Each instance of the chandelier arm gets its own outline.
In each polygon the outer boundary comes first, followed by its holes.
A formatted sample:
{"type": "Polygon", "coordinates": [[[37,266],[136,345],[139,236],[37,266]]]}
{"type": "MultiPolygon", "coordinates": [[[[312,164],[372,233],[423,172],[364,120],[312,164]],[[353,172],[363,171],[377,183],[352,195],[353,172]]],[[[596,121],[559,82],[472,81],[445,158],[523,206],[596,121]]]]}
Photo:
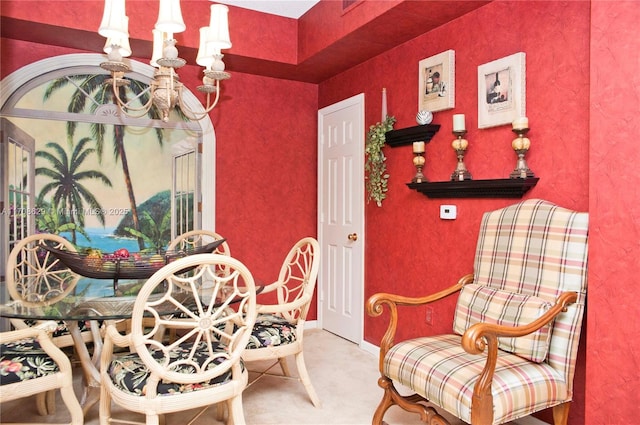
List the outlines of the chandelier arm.
{"type": "Polygon", "coordinates": [[[112,89],[114,96],[121,111],[126,115],[133,118],[140,118],[147,114],[152,107],[153,95],[153,89],[150,94],[149,99],[146,104],[139,108],[131,106],[129,102],[125,102],[120,98],[118,89],[116,81],[117,79],[116,77],[112,77],[112,89]],[[140,115],[132,114],[131,115],[130,111],[137,112],[142,112],[140,115]]]}
{"type": "Polygon", "coordinates": [[[191,109],[186,106],[183,101],[183,97],[181,92],[178,99],[180,107],[185,116],[191,120],[198,120],[202,119],[207,116],[209,112],[210,112],[214,109],[218,102],[220,97],[220,80],[216,80],[216,95],[214,100],[212,104],[210,104],[210,93],[207,93],[207,105],[204,111],[200,114],[196,113],[191,109]]]}

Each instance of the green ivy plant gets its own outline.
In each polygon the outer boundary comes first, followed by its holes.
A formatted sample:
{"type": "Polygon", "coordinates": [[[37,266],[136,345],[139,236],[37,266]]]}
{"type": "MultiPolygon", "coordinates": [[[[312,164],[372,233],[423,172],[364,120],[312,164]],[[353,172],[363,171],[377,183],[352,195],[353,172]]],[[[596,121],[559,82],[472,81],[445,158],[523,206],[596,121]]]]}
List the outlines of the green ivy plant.
{"type": "Polygon", "coordinates": [[[387,186],[389,176],[386,172],[386,158],[383,151],[386,138],[385,133],[393,129],[393,125],[396,121],[395,117],[387,115],[384,121],[371,126],[367,134],[365,148],[365,188],[367,192],[367,202],[374,200],[380,208],[382,205],[382,201],[386,198],[387,186]]]}

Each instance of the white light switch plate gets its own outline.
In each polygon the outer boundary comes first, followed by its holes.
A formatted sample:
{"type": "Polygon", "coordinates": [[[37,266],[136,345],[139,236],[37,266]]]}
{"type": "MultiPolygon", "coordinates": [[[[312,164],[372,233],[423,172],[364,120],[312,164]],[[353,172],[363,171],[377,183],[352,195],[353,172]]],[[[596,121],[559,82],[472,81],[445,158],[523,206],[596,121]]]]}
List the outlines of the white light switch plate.
{"type": "Polygon", "coordinates": [[[449,220],[453,220],[457,218],[457,209],[455,205],[441,205],[440,208],[440,218],[443,219],[449,220]]]}

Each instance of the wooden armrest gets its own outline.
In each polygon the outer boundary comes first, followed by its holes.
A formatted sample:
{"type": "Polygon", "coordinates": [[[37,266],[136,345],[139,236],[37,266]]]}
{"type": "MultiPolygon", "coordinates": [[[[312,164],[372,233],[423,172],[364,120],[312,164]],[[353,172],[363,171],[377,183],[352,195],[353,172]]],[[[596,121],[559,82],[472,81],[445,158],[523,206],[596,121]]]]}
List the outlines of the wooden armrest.
{"type": "Polygon", "coordinates": [[[564,292],[557,299],[555,305],[539,318],[529,324],[515,327],[484,323],[477,323],[468,328],[462,338],[462,346],[469,354],[481,354],[487,348],[487,359],[484,367],[474,387],[472,406],[472,412],[481,412],[487,407],[482,407],[481,404],[490,406],[493,404],[491,390],[492,381],[495,371],[498,349],[498,337],[518,337],[532,333],[554,320],[557,315],[566,310],[567,306],[577,300],[577,292],[564,292]]]}
{"type": "Polygon", "coordinates": [[[557,315],[566,310],[568,305],[574,303],[577,299],[577,292],[564,292],[558,297],[554,306],[536,320],[526,325],[516,326],[507,326],[488,323],[477,323],[468,328],[462,339],[462,346],[469,354],[479,354],[483,352],[486,347],[487,343],[484,338],[490,341],[499,337],[520,337],[534,332],[553,321],[557,315]]]}
{"type": "Polygon", "coordinates": [[[377,317],[381,315],[385,304],[389,307],[390,311],[389,325],[382,339],[380,346],[379,368],[381,372],[385,355],[394,344],[394,340],[397,328],[398,319],[397,306],[416,306],[430,303],[439,300],[459,291],[464,285],[473,282],[473,274],[468,274],[459,279],[456,284],[436,293],[422,297],[409,297],[385,293],[378,293],[371,296],[367,302],[367,313],[373,317],[377,317]]]}

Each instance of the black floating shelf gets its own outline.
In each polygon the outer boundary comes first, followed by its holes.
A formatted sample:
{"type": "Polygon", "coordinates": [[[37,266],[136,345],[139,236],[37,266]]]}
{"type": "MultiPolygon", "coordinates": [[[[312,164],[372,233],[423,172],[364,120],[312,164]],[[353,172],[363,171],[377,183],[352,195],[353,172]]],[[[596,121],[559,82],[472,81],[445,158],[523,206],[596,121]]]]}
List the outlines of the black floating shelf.
{"type": "Polygon", "coordinates": [[[520,198],[530,189],[536,185],[539,179],[538,177],[525,178],[480,180],[450,181],[438,182],[407,183],[408,187],[421,193],[430,198],[520,198]]]}
{"type": "Polygon", "coordinates": [[[388,131],[385,135],[385,143],[391,147],[395,147],[409,145],[416,141],[423,141],[427,144],[440,128],[440,124],[429,124],[425,125],[421,125],[402,129],[388,131]]]}

